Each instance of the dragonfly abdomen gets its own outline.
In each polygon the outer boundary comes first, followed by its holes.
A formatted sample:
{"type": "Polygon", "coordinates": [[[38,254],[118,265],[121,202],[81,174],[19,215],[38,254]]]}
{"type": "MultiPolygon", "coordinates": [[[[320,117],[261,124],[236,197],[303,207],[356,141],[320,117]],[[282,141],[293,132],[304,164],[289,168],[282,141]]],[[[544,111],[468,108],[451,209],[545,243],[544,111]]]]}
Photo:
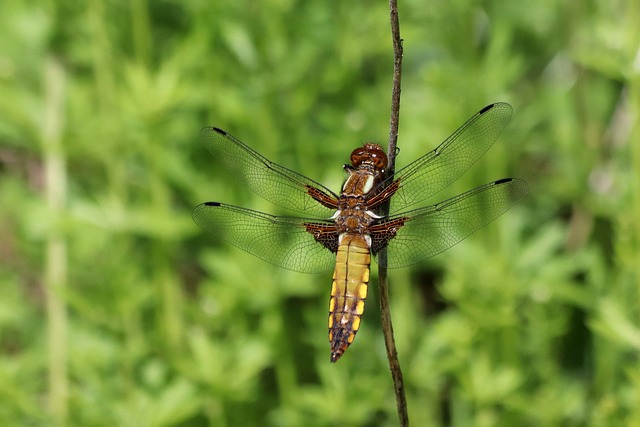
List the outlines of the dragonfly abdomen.
{"type": "Polygon", "coordinates": [[[360,326],[369,281],[371,256],[369,242],[363,235],[349,234],[343,234],[338,248],[331,292],[329,316],[329,340],[331,344],[331,361],[334,362],[338,360],[353,341],[360,326]]]}

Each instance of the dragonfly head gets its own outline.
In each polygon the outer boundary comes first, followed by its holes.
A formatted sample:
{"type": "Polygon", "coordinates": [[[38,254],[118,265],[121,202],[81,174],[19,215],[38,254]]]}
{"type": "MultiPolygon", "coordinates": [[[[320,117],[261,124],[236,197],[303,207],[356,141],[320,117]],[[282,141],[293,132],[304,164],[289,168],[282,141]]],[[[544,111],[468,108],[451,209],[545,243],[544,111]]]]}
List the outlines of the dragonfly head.
{"type": "Polygon", "coordinates": [[[380,145],[372,143],[365,143],[363,147],[359,147],[352,151],[351,156],[351,164],[357,168],[362,166],[369,165],[378,172],[384,172],[388,162],[387,157],[380,145]]]}

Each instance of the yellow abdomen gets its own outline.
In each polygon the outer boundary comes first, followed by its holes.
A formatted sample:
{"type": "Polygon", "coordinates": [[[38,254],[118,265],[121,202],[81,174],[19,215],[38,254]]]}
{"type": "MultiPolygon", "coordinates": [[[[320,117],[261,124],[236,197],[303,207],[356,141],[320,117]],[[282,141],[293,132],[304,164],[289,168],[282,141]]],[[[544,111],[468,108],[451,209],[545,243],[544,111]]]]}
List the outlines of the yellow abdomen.
{"type": "Polygon", "coordinates": [[[331,362],[337,361],[353,341],[359,328],[366,298],[370,272],[370,262],[371,258],[370,247],[363,235],[344,234],[338,248],[330,301],[329,320],[329,338],[331,345],[331,362]]]}

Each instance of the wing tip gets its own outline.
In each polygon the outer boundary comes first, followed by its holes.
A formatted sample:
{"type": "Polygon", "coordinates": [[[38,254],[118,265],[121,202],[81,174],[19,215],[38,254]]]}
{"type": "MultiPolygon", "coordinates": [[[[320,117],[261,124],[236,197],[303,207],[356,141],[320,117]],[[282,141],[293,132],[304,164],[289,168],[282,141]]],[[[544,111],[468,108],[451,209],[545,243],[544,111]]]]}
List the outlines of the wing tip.
{"type": "Polygon", "coordinates": [[[479,114],[483,114],[495,107],[497,104],[498,103],[493,103],[486,106],[479,111],[479,114]]]}
{"type": "Polygon", "coordinates": [[[223,136],[227,136],[228,134],[227,132],[217,127],[211,126],[206,126],[208,127],[204,127],[201,131],[201,135],[204,136],[211,133],[217,133],[222,135],[223,136]]]}
{"type": "Polygon", "coordinates": [[[482,115],[493,109],[498,107],[504,110],[507,114],[511,114],[513,110],[512,106],[509,104],[505,102],[497,102],[490,104],[481,109],[478,114],[482,115]]]}
{"type": "Polygon", "coordinates": [[[518,188],[524,197],[529,191],[529,186],[527,182],[521,179],[517,178],[503,178],[498,180],[493,183],[495,185],[499,185],[506,184],[512,182],[513,182],[514,186],[518,188]]]}
{"type": "Polygon", "coordinates": [[[203,202],[203,206],[219,207],[222,204],[218,202],[205,202],[204,204],[203,202]]]}
{"type": "Polygon", "coordinates": [[[510,182],[514,180],[513,178],[503,178],[494,182],[495,185],[499,185],[510,182]]]}

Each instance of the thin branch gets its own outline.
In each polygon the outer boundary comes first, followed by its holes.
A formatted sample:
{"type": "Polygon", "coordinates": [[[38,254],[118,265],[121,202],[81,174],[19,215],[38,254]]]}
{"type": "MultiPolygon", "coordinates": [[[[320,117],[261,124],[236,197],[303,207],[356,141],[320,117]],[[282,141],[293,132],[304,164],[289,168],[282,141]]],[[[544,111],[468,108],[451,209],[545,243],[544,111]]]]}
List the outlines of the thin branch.
{"type": "MultiPolygon", "coordinates": [[[[389,304],[388,279],[386,266],[387,258],[386,247],[380,251],[378,256],[379,262],[379,277],[378,281],[380,298],[381,319],[387,352],[387,356],[394,384],[400,426],[408,426],[409,424],[403,377],[397,354],[393,333],[393,329],[389,304]]],[[[393,176],[395,168],[395,160],[399,120],[401,84],[401,69],[403,53],[402,39],[400,37],[399,22],[397,6],[397,0],[389,0],[391,28],[394,52],[394,62],[393,83],[388,154],[389,163],[387,170],[387,176],[393,176]]],[[[389,207],[388,202],[382,209],[384,214],[388,213],[389,207]]]]}
{"type": "Polygon", "coordinates": [[[388,151],[389,164],[387,170],[388,176],[393,176],[395,169],[395,162],[396,150],[399,122],[400,100],[401,90],[401,73],[403,53],[403,49],[402,40],[400,36],[399,22],[397,6],[397,0],[389,0],[390,8],[391,27],[394,55],[394,62],[393,83],[391,109],[390,128],[388,151]]]}

